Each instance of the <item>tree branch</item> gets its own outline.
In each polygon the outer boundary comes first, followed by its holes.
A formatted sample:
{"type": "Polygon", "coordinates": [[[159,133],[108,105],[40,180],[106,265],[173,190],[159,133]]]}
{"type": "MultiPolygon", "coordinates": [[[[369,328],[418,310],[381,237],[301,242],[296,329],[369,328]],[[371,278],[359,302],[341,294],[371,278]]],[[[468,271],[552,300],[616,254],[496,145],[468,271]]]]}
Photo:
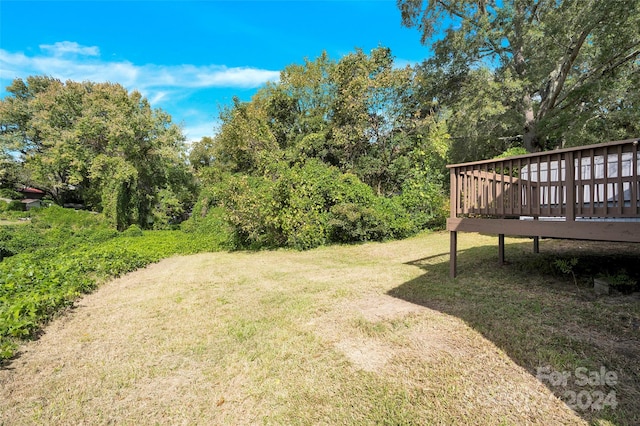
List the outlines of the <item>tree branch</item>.
{"type": "MultiPolygon", "coordinates": [[[[616,63],[611,63],[622,56],[624,52],[620,52],[619,54],[615,55],[598,67],[578,79],[563,95],[558,97],[555,105],[559,105],[565,101],[569,96],[569,94],[573,92],[584,84],[593,77],[598,74],[602,75],[612,71],[637,57],[640,57],[640,49],[636,49],[620,59],[616,63]],[[610,66],[606,66],[607,64],[611,64],[610,66]]],[[[634,43],[623,50],[625,51],[629,49],[640,46],[640,41],[634,43]]]]}
{"type": "Polygon", "coordinates": [[[595,27],[595,24],[593,24],[583,30],[578,39],[567,51],[562,61],[549,75],[546,87],[541,93],[542,100],[536,117],[538,121],[545,116],[556,105],[556,101],[562,90],[567,77],[582,47],[588,36],[595,27]]]}

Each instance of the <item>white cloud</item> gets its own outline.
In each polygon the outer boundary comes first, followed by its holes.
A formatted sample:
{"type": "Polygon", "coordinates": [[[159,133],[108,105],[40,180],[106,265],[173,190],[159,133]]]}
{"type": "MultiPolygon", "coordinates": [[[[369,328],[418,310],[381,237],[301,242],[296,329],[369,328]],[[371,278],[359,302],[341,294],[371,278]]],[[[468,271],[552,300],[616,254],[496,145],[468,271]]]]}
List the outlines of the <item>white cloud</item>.
{"type": "Polygon", "coordinates": [[[273,71],[250,68],[229,68],[222,66],[214,66],[193,70],[184,70],[186,75],[193,73],[194,78],[192,87],[227,87],[250,88],[256,87],[261,85],[268,81],[278,81],[280,73],[277,71],[273,71]]]}
{"type": "MultiPolygon", "coordinates": [[[[189,103],[189,99],[205,89],[256,89],[270,81],[274,82],[279,80],[279,71],[268,70],[251,67],[229,67],[222,65],[197,66],[185,64],[181,65],[165,65],[150,64],[140,65],[127,61],[110,61],[101,59],[99,48],[83,46],[77,43],[65,41],[49,45],[40,45],[42,52],[36,55],[27,55],[21,52],[10,52],[0,48],[0,83],[6,87],[15,78],[25,78],[31,75],[46,75],[62,80],[105,82],[119,83],[130,90],[138,90],[148,99],[153,106],[172,106],[171,115],[179,122],[183,119],[189,123],[184,125],[185,134],[190,141],[214,134],[214,118],[202,119],[194,117],[184,117],[183,112],[189,103]]],[[[212,98],[212,106],[216,103],[212,98]]]]}
{"type": "Polygon", "coordinates": [[[57,42],[52,45],[39,45],[40,49],[51,53],[55,56],[62,56],[68,54],[74,54],[90,56],[99,56],[99,48],[96,46],[83,46],[75,42],[64,41],[62,42],[57,42]]]}
{"type": "Polygon", "coordinates": [[[248,67],[236,67],[230,68],[223,65],[196,66],[192,65],[174,65],[162,66],[153,64],[139,65],[126,61],[103,61],[98,58],[74,57],[62,55],[61,52],[85,52],[85,56],[91,52],[98,53],[98,49],[81,46],[76,43],[63,42],[50,45],[41,46],[48,54],[36,56],[27,56],[22,53],[12,53],[0,48],[0,78],[9,79],[37,74],[45,74],[61,80],[88,81],[102,82],[107,81],[120,83],[130,89],[137,89],[153,98],[156,90],[161,92],[171,88],[199,89],[204,88],[257,88],[269,81],[278,81],[280,72],[248,67]]]}

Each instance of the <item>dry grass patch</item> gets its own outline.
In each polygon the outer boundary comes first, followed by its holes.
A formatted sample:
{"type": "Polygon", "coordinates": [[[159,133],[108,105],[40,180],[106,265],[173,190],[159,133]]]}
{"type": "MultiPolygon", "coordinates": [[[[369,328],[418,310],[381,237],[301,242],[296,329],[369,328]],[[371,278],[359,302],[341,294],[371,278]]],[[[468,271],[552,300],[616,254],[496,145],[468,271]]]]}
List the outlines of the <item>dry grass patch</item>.
{"type": "MultiPolygon", "coordinates": [[[[529,359],[516,356],[523,348],[518,334],[488,334],[484,323],[467,318],[470,307],[488,309],[479,295],[464,289],[475,284],[473,275],[452,282],[447,277],[448,235],[443,232],[391,243],[323,248],[306,252],[215,253],[171,258],[108,283],[81,300],[75,308],[50,324],[39,340],[24,345],[21,355],[0,372],[0,423],[13,424],[361,424],[583,424],[593,416],[572,411],[532,373],[529,359]]],[[[462,249],[492,244],[494,239],[478,236],[461,241],[462,249]]],[[[558,352],[555,344],[536,341],[542,351],[558,352]]],[[[492,326],[509,328],[506,311],[492,326]]],[[[521,287],[522,297],[542,297],[521,287]]],[[[479,288],[489,288],[491,283],[479,282],[479,288]]],[[[492,263],[490,251],[481,254],[492,263]]]]}

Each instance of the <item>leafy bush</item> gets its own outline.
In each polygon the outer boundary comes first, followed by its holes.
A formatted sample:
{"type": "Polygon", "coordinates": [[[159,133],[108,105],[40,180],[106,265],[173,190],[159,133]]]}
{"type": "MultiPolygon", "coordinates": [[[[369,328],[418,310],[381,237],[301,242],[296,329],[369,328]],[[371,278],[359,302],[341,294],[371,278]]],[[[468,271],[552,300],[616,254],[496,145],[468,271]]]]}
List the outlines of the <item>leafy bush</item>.
{"type": "Polygon", "coordinates": [[[410,215],[417,229],[440,229],[444,228],[448,214],[449,203],[449,199],[442,187],[438,183],[431,182],[427,179],[422,180],[412,179],[404,183],[402,194],[398,197],[400,202],[410,215]]]}
{"type": "Polygon", "coordinates": [[[341,173],[337,168],[327,165],[316,159],[309,159],[304,162],[291,165],[285,162],[274,164],[261,176],[237,175],[230,174],[218,175],[202,192],[190,220],[182,228],[194,233],[198,230],[228,235],[231,248],[258,248],[287,247],[298,249],[307,249],[334,242],[344,243],[406,237],[418,229],[399,197],[390,199],[376,196],[371,188],[354,175],[341,173]],[[215,220],[206,222],[211,212],[215,212],[215,220]]]}
{"type": "Polygon", "coordinates": [[[123,236],[134,237],[144,236],[143,235],[143,231],[138,225],[134,224],[132,225],[131,225],[125,230],[122,233],[123,236]]]}
{"type": "Polygon", "coordinates": [[[12,200],[18,200],[22,198],[22,194],[12,189],[8,188],[0,188],[0,198],[4,198],[12,200]]]}
{"type": "Polygon", "coordinates": [[[6,257],[13,256],[16,252],[12,245],[13,234],[12,229],[13,227],[8,226],[0,227],[0,261],[6,257]]]}
{"type": "Polygon", "coordinates": [[[373,239],[372,233],[376,227],[377,223],[374,209],[354,203],[343,203],[335,205],[331,209],[331,218],[329,222],[331,229],[331,240],[338,242],[366,241],[373,239]]]}
{"type": "Polygon", "coordinates": [[[26,208],[25,204],[20,201],[14,200],[10,202],[9,202],[7,207],[6,210],[9,211],[24,211],[27,209],[26,208]]]}
{"type": "Polygon", "coordinates": [[[72,304],[79,295],[93,289],[99,282],[131,271],[174,254],[187,254],[220,249],[219,240],[216,236],[202,234],[197,237],[180,231],[143,231],[135,225],[120,233],[108,226],[103,216],[85,212],[53,207],[33,212],[31,224],[0,227],[0,269],[0,362],[14,355],[18,340],[30,337],[53,315],[61,309],[72,304]]]}

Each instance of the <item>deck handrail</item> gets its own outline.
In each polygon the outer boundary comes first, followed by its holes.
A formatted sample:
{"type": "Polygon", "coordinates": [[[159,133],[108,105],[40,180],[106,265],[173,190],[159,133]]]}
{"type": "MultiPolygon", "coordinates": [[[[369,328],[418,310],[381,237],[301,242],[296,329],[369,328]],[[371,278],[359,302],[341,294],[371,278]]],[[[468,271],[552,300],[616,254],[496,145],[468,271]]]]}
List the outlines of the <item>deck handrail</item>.
{"type": "Polygon", "coordinates": [[[639,138],[582,146],[509,157],[449,165],[451,189],[451,218],[477,216],[503,218],[527,216],[540,217],[563,217],[570,222],[579,217],[619,218],[640,217],[640,183],[638,177],[640,173],[639,138]]]}
{"type": "Polygon", "coordinates": [[[512,160],[531,158],[533,158],[546,155],[550,153],[557,154],[562,154],[567,152],[578,151],[586,149],[595,149],[627,144],[640,143],[640,138],[634,138],[625,140],[613,141],[604,143],[589,145],[565,148],[526,154],[503,158],[498,158],[474,161],[475,162],[469,162],[452,164],[445,166],[450,169],[461,166],[471,166],[495,162],[507,159],[512,160]]]}

